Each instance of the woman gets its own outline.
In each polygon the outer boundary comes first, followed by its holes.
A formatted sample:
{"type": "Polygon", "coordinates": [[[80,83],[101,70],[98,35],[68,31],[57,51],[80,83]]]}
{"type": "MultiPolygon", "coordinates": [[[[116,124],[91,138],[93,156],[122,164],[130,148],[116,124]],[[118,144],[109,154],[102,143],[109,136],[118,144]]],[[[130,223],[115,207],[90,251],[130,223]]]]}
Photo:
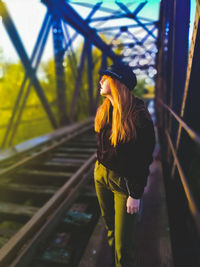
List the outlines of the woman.
{"type": "Polygon", "coordinates": [[[94,181],[101,212],[107,231],[108,244],[112,248],[113,258],[116,267],[133,267],[135,263],[135,232],[140,200],[143,194],[149,172],[149,166],[153,159],[152,155],[155,143],[155,136],[153,123],[150,115],[144,103],[144,101],[134,96],[130,91],[137,85],[136,77],[129,66],[113,65],[111,67],[100,71],[101,76],[100,85],[100,94],[105,97],[103,104],[97,110],[95,120],[95,129],[97,140],[97,159],[94,170],[94,181]]]}

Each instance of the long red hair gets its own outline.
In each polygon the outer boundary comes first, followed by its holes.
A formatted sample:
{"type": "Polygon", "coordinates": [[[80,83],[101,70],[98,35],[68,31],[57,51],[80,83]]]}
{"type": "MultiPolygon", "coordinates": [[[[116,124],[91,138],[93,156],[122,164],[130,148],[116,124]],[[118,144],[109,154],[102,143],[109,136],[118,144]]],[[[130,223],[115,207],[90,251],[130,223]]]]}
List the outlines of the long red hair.
{"type": "MultiPolygon", "coordinates": [[[[118,142],[122,142],[128,141],[132,138],[134,141],[136,138],[136,125],[138,122],[138,115],[139,111],[145,107],[137,108],[136,103],[136,99],[135,97],[126,86],[116,79],[114,79],[109,76],[104,75],[103,78],[107,78],[109,83],[114,104],[113,106],[112,123],[112,129],[110,137],[111,143],[115,148],[118,142]]],[[[96,132],[100,132],[106,123],[109,123],[109,111],[111,103],[109,99],[106,97],[101,106],[98,107],[95,118],[94,128],[96,132]]]]}

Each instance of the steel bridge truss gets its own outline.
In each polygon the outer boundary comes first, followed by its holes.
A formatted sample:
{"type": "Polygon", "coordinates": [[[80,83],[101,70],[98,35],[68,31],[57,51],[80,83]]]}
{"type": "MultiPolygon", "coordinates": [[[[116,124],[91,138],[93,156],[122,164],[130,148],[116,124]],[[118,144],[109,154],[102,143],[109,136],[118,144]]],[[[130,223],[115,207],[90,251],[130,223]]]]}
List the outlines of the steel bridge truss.
{"type": "Polygon", "coordinates": [[[93,116],[98,105],[99,95],[98,89],[95,100],[93,96],[93,67],[96,63],[92,57],[92,49],[95,45],[102,53],[101,68],[107,66],[107,59],[110,58],[114,63],[123,64],[129,64],[134,70],[137,75],[145,75],[154,81],[156,73],[155,64],[157,49],[157,33],[158,21],[154,21],[150,19],[139,16],[139,12],[148,4],[148,1],[144,1],[138,4],[132,12],[129,7],[134,4],[134,2],[125,5],[121,2],[115,1],[117,10],[104,6],[103,2],[99,2],[93,5],[88,3],[80,3],[71,1],[57,0],[42,0],[41,2],[46,5],[47,11],[44,19],[31,56],[29,59],[16,27],[12,19],[4,2],[0,0],[0,15],[6,30],[19,57],[25,69],[25,73],[12,113],[12,115],[6,129],[1,148],[12,145],[14,137],[17,131],[32,84],[54,129],[70,123],[74,121],[74,112],[81,88],[81,82],[84,66],[84,62],[87,61],[88,71],[88,91],[90,103],[89,112],[93,116]],[[59,123],[55,118],[41,85],[37,77],[37,70],[42,57],[51,27],[53,35],[53,44],[55,64],[57,99],[59,114],[59,123]],[[72,70],[76,78],[69,115],[67,113],[67,102],[66,93],[67,81],[65,81],[63,61],[65,54],[68,56],[72,70]],[[79,64],[73,49],[73,43],[80,34],[84,37],[84,44],[79,64]],[[88,16],[84,20],[73,7],[75,5],[87,7],[90,11],[88,16]],[[118,26],[102,27],[106,22],[114,20],[118,22],[126,18],[131,22],[122,26],[118,26]],[[113,39],[107,44],[101,37],[101,34],[113,39]],[[76,32],[71,37],[69,33],[69,27],[73,28],[76,32]],[[121,54],[119,55],[114,52],[116,48],[121,48],[121,54]],[[109,14],[105,16],[98,16],[98,12],[109,14]]]}

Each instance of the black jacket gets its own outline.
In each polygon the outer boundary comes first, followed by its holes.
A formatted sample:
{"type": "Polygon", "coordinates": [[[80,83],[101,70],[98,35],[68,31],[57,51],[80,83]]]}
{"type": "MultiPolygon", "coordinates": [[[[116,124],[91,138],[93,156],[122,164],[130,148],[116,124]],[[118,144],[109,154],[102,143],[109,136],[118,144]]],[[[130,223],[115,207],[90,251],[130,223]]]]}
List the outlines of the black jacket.
{"type": "Polygon", "coordinates": [[[99,162],[109,169],[113,170],[121,176],[124,177],[127,187],[130,196],[137,199],[141,197],[144,191],[144,188],[147,182],[147,178],[149,174],[149,165],[152,163],[153,159],[152,155],[155,144],[155,135],[153,123],[151,119],[147,115],[148,111],[144,103],[144,101],[136,97],[136,104],[145,106],[145,112],[140,111],[139,116],[139,123],[136,127],[137,137],[135,141],[132,139],[128,142],[122,143],[118,143],[116,147],[112,147],[109,137],[111,133],[112,123],[112,111],[113,109],[112,104],[109,112],[110,114],[110,122],[101,129],[100,133],[96,133],[97,143],[97,158],[99,162]]]}

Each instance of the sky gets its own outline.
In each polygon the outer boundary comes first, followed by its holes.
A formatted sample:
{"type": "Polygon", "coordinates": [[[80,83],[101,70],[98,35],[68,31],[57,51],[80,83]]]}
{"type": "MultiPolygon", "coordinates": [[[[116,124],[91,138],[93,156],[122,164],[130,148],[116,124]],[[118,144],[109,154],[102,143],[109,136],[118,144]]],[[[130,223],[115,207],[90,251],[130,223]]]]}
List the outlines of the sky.
{"type": "MultiPolygon", "coordinates": [[[[38,35],[43,20],[46,12],[46,8],[44,4],[42,4],[40,0],[4,0],[4,1],[13,20],[17,29],[22,40],[28,55],[30,57],[38,35]]],[[[4,56],[4,60],[9,61],[16,61],[19,59],[15,50],[9,38],[3,25],[0,19],[0,46],[3,50],[4,56]]],[[[156,20],[158,19],[159,10],[159,6],[160,0],[149,0],[148,4],[144,7],[138,15],[139,16],[147,17],[156,20]]],[[[49,34],[48,41],[43,55],[42,60],[47,60],[53,57],[52,40],[52,34],[49,34]]],[[[89,12],[89,9],[75,5],[72,6],[80,13],[83,18],[86,17],[89,12]]],[[[131,12],[136,8],[139,3],[143,2],[143,0],[124,0],[120,1],[127,5],[131,2],[135,2],[130,8],[131,12]]],[[[191,30],[190,35],[191,37],[193,23],[195,12],[195,0],[191,0],[191,30]]],[[[103,6],[116,9],[117,7],[114,0],[103,0],[103,6]]],[[[94,4],[98,1],[91,0],[77,0],[77,2],[89,3],[94,4]]],[[[117,20],[114,20],[108,24],[111,25],[115,25],[117,20]]],[[[98,14],[107,15],[108,13],[102,12],[98,14]]],[[[124,18],[124,24],[126,21],[124,18]]],[[[75,43],[79,45],[79,42],[75,43]]],[[[129,22],[130,25],[130,19],[129,22]]]]}

